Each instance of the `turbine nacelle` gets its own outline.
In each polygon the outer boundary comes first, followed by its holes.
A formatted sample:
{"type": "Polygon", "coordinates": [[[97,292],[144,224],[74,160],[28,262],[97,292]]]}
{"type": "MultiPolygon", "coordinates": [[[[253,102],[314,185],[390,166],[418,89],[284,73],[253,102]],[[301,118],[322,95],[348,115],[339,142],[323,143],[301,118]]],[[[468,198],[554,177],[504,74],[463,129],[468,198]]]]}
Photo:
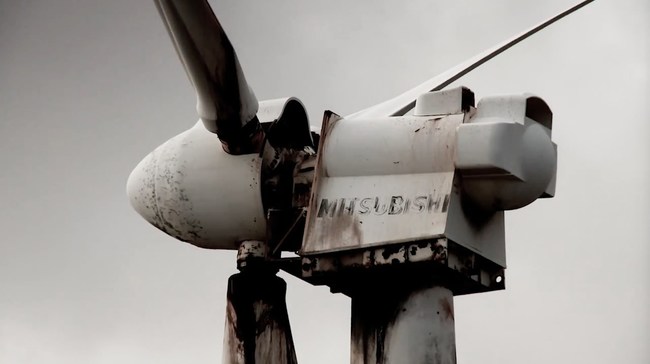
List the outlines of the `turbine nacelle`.
{"type": "MultiPolygon", "coordinates": [[[[386,257],[397,253],[396,262],[408,263],[410,247],[419,252],[418,244],[429,244],[436,241],[444,247],[444,256],[474,254],[489,262],[484,269],[494,276],[506,267],[504,211],[522,207],[541,197],[550,197],[554,194],[556,166],[556,146],[551,140],[551,111],[542,99],[527,95],[497,97],[482,99],[475,109],[473,93],[464,87],[449,90],[427,93],[419,97],[412,115],[373,119],[348,119],[328,112],[323,126],[315,179],[302,248],[299,254],[304,257],[304,276],[327,275],[332,267],[363,266],[392,261],[386,257]]],[[[427,253],[415,253],[414,259],[434,259],[435,254],[429,249],[427,253]]],[[[445,265],[454,262],[445,258],[445,265]]]]}

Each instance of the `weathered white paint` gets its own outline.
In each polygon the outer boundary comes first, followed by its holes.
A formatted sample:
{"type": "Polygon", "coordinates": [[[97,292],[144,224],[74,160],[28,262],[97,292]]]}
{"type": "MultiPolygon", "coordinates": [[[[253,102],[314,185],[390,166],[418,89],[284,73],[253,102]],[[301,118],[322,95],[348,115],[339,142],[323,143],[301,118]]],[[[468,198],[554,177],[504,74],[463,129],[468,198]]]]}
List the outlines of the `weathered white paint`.
{"type": "Polygon", "coordinates": [[[218,136],[206,130],[202,123],[198,122],[190,129],[165,142],[142,160],[130,174],[127,184],[127,193],[134,209],[149,222],[166,233],[178,239],[203,248],[220,249],[237,249],[242,240],[265,240],[266,224],[261,198],[260,181],[261,158],[257,154],[231,155],[223,151],[218,136]]]}
{"type": "Polygon", "coordinates": [[[395,118],[385,118],[356,120],[340,119],[330,123],[327,131],[323,132],[324,143],[321,153],[323,171],[328,178],[339,177],[393,175],[415,174],[445,172],[453,172],[454,168],[453,162],[455,143],[456,129],[463,121],[464,114],[460,114],[441,117],[415,116],[395,118]]]}
{"type": "Polygon", "coordinates": [[[543,195],[550,196],[554,195],[557,160],[557,146],[551,140],[552,112],[546,103],[540,98],[528,95],[516,95],[484,98],[480,101],[476,112],[468,122],[458,127],[455,162],[463,177],[463,192],[473,200],[475,204],[486,210],[508,210],[520,208],[531,203],[543,195]]]}
{"type": "Polygon", "coordinates": [[[438,116],[455,114],[459,114],[463,113],[466,106],[474,106],[473,93],[466,88],[462,87],[455,88],[437,92],[429,92],[421,94],[416,101],[415,107],[413,111],[413,115],[418,116],[438,116]],[[472,96],[471,100],[467,100],[468,105],[464,105],[463,94],[465,92],[472,96]]]}
{"type": "Polygon", "coordinates": [[[257,116],[260,122],[261,123],[272,122],[281,117],[284,110],[288,102],[297,102],[304,108],[301,101],[294,97],[286,97],[282,98],[264,100],[259,102],[259,109],[257,113],[257,116]]]}
{"type": "Polygon", "coordinates": [[[333,114],[324,121],[315,178],[301,254],[310,254],[433,238],[444,234],[447,209],[451,195],[454,172],[453,161],[456,129],[463,121],[464,113],[442,117],[417,117],[387,118],[372,120],[352,120],[342,119],[333,114]]]}
{"type": "Polygon", "coordinates": [[[452,292],[448,289],[438,286],[403,290],[396,288],[381,289],[371,292],[366,292],[361,296],[352,298],[351,364],[399,364],[408,363],[451,364],[456,363],[455,336],[455,327],[452,292]]]}

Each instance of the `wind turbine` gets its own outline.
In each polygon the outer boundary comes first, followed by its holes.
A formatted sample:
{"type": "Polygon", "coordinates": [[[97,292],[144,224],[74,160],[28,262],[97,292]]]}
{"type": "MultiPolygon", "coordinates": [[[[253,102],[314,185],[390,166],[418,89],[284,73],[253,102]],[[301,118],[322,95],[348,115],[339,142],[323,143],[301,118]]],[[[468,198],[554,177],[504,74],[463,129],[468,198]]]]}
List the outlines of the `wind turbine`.
{"type": "Polygon", "coordinates": [[[554,196],[557,149],[551,140],[552,112],[543,99],[529,94],[483,98],[476,106],[473,92],[466,88],[444,89],[450,84],[503,51],[594,0],[585,1],[390,100],[343,118],[327,110],[320,133],[311,129],[304,106],[296,97],[258,102],[247,82],[233,47],[206,0],[154,0],[197,96],[198,122],[188,130],[165,142],[141,161],[130,176],[126,188],[133,207],[145,219],[169,235],[202,248],[238,250],[237,265],[241,272],[229,278],[223,363],[296,363],[285,300],[286,283],[275,275],[280,268],[312,284],[325,285],[352,298],[351,363],[455,362],[453,295],[505,289],[505,247],[503,211],[523,207],[540,197],[554,196]],[[281,258],[281,251],[297,252],[299,257],[281,258]]]}

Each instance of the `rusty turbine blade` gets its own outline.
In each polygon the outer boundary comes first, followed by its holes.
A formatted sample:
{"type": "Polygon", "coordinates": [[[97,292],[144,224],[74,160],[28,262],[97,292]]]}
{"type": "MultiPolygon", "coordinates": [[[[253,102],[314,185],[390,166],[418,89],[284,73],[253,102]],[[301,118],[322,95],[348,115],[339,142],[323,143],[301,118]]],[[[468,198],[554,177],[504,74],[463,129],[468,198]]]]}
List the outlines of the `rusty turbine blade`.
{"type": "Polygon", "coordinates": [[[154,0],[157,8],[188,76],[197,93],[197,111],[206,129],[218,135],[225,151],[231,154],[242,154],[258,152],[263,138],[263,132],[256,117],[258,102],[253,92],[247,83],[233,47],[218,20],[214,14],[207,0],[154,0]]]}

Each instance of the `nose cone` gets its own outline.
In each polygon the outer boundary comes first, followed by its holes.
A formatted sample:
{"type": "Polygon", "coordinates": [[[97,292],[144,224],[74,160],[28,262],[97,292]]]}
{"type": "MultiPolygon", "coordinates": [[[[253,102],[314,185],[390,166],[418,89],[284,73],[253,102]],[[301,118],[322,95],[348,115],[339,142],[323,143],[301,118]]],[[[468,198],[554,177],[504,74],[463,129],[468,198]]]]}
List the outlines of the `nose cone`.
{"type": "Polygon", "coordinates": [[[200,121],[192,128],[167,141],[144,158],[131,173],[127,182],[127,194],[134,209],[147,221],[170,236],[203,248],[218,249],[236,249],[242,240],[261,240],[265,238],[266,224],[261,200],[260,183],[260,173],[261,159],[255,154],[233,156],[224,152],[217,136],[207,131],[200,121]]]}
{"type": "Polygon", "coordinates": [[[131,173],[127,181],[127,195],[132,207],[144,218],[155,226],[162,230],[164,225],[162,217],[156,214],[157,200],[155,190],[155,185],[156,153],[152,152],[143,159],[135,168],[131,173]]]}

